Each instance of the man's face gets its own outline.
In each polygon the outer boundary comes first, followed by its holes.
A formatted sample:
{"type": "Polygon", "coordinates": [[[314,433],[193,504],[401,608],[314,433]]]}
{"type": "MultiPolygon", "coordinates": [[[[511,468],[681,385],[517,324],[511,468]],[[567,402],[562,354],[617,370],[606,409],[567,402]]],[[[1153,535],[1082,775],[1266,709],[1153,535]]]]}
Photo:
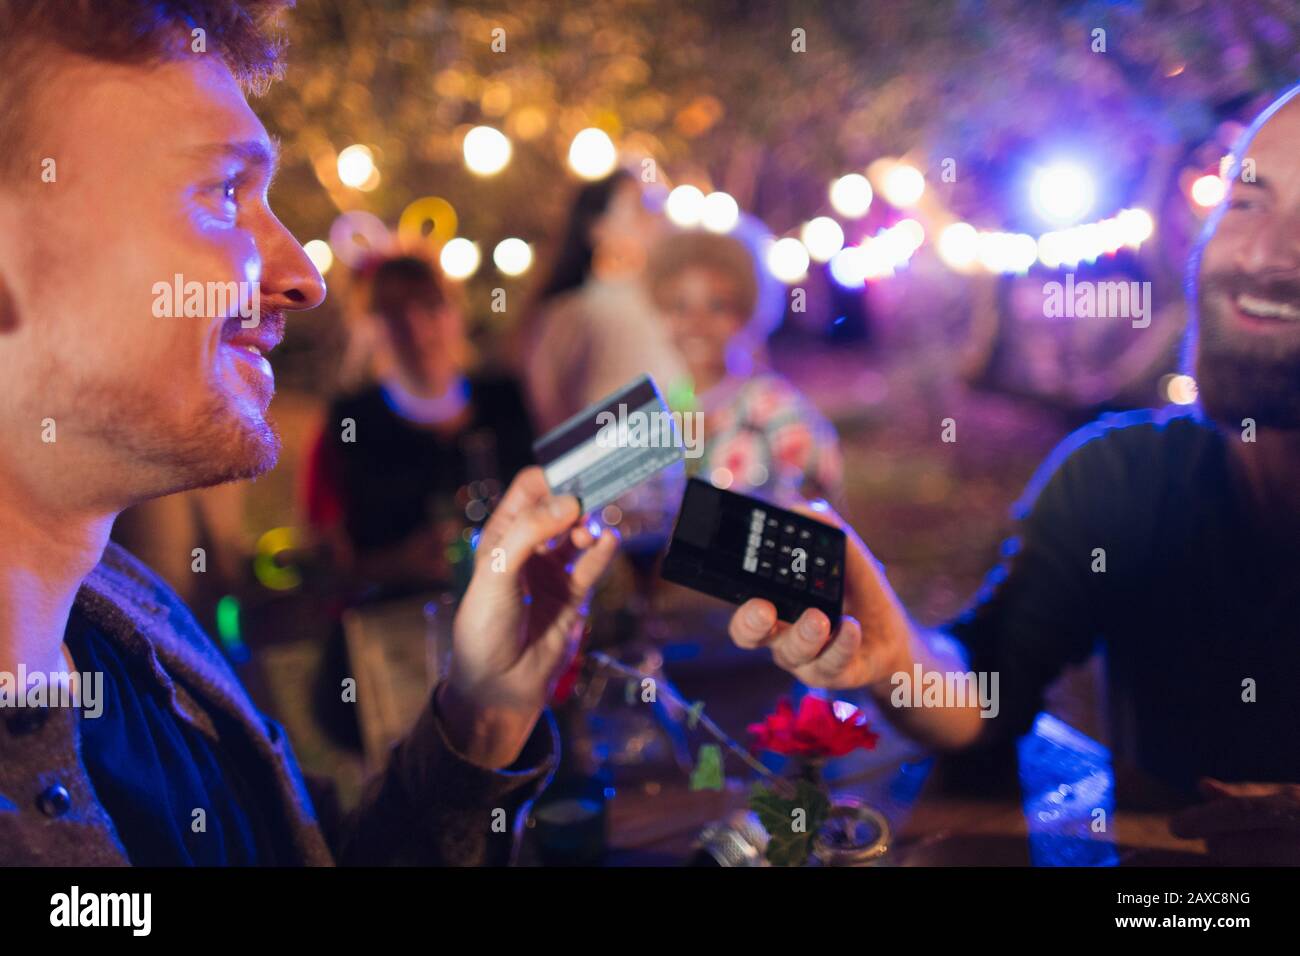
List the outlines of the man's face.
{"type": "Polygon", "coordinates": [[[52,52],[50,69],[29,120],[31,140],[55,163],[55,182],[41,182],[42,169],[32,169],[30,183],[0,186],[0,376],[0,423],[11,448],[37,452],[36,458],[0,463],[6,472],[27,468],[27,483],[117,507],[154,495],[258,474],[275,464],[279,443],[265,415],[275,386],[264,353],[281,340],[285,310],[311,308],[324,298],[323,281],[299,245],[272,214],[265,197],[274,165],[274,148],[227,68],[215,57],[199,55],[153,67],[114,65],[52,52]],[[261,284],[258,324],[238,315],[239,301],[208,294],[231,283],[261,284]],[[161,291],[178,283],[186,293],[203,292],[189,304],[161,291]],[[43,420],[55,420],[56,442],[39,444],[43,420]]]}
{"type": "Polygon", "coordinates": [[[1234,180],[1223,217],[1203,250],[1198,286],[1199,338],[1196,376],[1203,405],[1214,420],[1239,427],[1243,418],[1252,418],[1259,426],[1300,429],[1300,98],[1292,100],[1264,124],[1242,155],[1254,161],[1254,182],[1234,180]]]}

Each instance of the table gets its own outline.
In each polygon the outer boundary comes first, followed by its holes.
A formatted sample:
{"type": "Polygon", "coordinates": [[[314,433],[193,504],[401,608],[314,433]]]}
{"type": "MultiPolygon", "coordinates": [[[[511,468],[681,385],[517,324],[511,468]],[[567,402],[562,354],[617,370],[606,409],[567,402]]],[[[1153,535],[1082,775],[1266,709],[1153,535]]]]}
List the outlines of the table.
{"type": "MultiPolygon", "coordinates": [[[[1003,772],[971,773],[981,762],[929,754],[894,731],[876,711],[870,723],[882,735],[875,751],[848,756],[827,766],[826,777],[834,792],[859,796],[886,815],[894,834],[890,862],[900,866],[1027,865],[1205,865],[1204,843],[1174,838],[1167,829],[1168,810],[1129,808],[1117,799],[1116,778],[1107,748],[1045,712],[1018,745],[1003,772]]],[[[666,767],[644,778],[620,783],[609,806],[609,866],[680,866],[689,861],[697,834],[707,824],[745,806],[749,779],[729,778],[723,791],[690,791],[688,781],[676,768],[666,767]]],[[[742,741],[745,723],[758,720],[781,693],[793,690],[791,679],[770,665],[754,666],[752,655],[748,667],[729,666],[701,671],[669,665],[669,676],[689,699],[704,699],[713,718],[742,741]]],[[[728,760],[728,771],[740,772],[736,762],[728,760]]]]}

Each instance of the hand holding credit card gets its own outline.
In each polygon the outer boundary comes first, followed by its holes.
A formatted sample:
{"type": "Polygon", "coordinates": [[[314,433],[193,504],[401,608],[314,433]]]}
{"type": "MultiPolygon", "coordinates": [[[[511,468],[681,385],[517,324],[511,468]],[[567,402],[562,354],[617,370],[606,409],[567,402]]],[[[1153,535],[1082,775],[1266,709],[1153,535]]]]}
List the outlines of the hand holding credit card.
{"type": "Polygon", "coordinates": [[[643,375],[614,393],[583,409],[534,443],[533,452],[553,493],[577,496],[584,514],[595,512],[665,468],[685,457],[678,424],[651,377],[643,375]]]}

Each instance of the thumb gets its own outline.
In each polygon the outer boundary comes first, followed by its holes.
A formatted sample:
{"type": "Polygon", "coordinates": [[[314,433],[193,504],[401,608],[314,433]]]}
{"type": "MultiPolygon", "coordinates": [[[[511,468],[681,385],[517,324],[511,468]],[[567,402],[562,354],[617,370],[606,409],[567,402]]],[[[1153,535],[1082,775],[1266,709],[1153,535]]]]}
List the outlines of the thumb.
{"type": "Polygon", "coordinates": [[[547,497],[519,515],[507,530],[499,545],[504,551],[504,572],[507,577],[513,577],[517,575],[534,552],[548,541],[572,528],[582,514],[577,497],[569,495],[547,497]]]}

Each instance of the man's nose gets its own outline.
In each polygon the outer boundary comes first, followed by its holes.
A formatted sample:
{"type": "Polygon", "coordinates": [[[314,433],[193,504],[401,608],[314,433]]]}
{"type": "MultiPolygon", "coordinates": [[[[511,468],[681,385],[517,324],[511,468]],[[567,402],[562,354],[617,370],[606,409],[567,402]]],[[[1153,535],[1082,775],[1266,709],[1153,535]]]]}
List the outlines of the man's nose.
{"type": "Polygon", "coordinates": [[[1246,273],[1261,276],[1277,276],[1294,275],[1300,272],[1300,216],[1293,214],[1275,217],[1254,232],[1244,245],[1237,264],[1246,273]]]}
{"type": "Polygon", "coordinates": [[[273,232],[260,243],[263,253],[263,273],[261,287],[263,307],[286,310],[306,310],[314,308],[323,302],[327,290],[323,277],[303,248],[286,228],[277,221],[273,232]]]}

